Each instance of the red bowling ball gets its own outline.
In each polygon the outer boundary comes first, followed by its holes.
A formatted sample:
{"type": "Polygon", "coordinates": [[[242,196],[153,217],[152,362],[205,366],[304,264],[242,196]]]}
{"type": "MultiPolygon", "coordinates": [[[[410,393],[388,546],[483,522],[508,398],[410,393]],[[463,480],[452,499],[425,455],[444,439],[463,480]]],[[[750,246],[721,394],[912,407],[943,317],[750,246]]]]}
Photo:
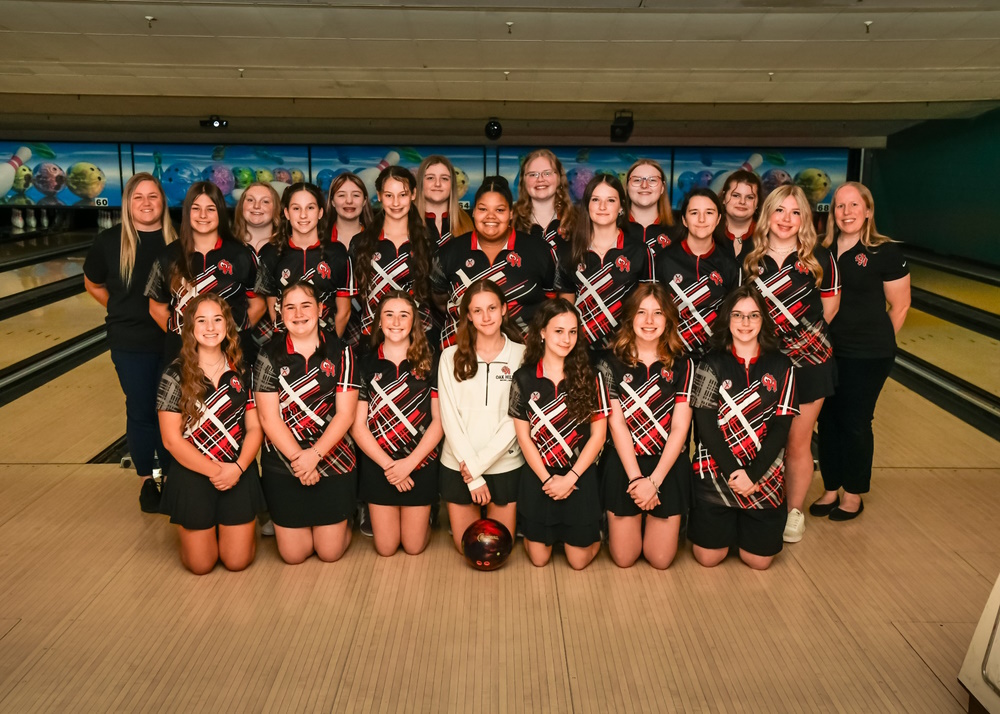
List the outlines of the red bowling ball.
{"type": "Polygon", "coordinates": [[[486,571],[496,570],[504,564],[512,551],[513,545],[513,539],[508,529],[501,523],[493,519],[485,518],[473,522],[467,529],[463,535],[462,542],[464,555],[469,565],[476,569],[486,571]]]}

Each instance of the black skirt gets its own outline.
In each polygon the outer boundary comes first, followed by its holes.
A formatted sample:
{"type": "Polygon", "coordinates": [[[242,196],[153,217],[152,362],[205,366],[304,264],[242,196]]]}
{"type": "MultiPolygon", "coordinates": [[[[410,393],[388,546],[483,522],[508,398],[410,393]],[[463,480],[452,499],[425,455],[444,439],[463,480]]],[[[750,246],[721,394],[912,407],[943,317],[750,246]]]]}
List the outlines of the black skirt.
{"type": "Polygon", "coordinates": [[[230,526],[242,525],[253,521],[258,514],[267,510],[256,461],[251,464],[233,488],[223,491],[217,490],[208,477],[188,469],[173,460],[164,481],[160,505],[160,512],[170,517],[170,522],[189,530],[205,530],[219,525],[230,526]]]}
{"type": "MultiPolygon", "coordinates": [[[[600,541],[601,506],[596,466],[592,465],[581,474],[576,484],[577,488],[568,498],[558,501],[549,497],[542,489],[542,482],[527,463],[521,469],[518,506],[518,524],[525,538],[532,541],[552,545],[557,542],[579,547],[586,547],[600,541]]],[[[549,469],[550,474],[561,475],[567,473],[569,468],[561,469],[549,469]]]]}
{"type": "Polygon", "coordinates": [[[317,483],[306,487],[293,473],[284,457],[273,447],[264,449],[261,456],[262,474],[262,484],[270,515],[276,525],[288,528],[300,528],[335,524],[345,520],[354,512],[356,501],[357,473],[354,469],[347,473],[321,477],[317,483]]]}
{"type": "Polygon", "coordinates": [[[428,506],[438,500],[438,473],[439,463],[437,458],[411,474],[414,484],[410,491],[401,492],[386,479],[384,470],[358,448],[360,475],[359,500],[369,504],[393,506],[428,506]]]}
{"type": "MultiPolygon", "coordinates": [[[[666,518],[687,513],[689,508],[692,479],[693,475],[691,463],[686,452],[681,452],[660,487],[660,504],[649,511],[642,511],[627,491],[629,480],[620,457],[616,449],[612,447],[606,449],[600,465],[603,475],[605,509],[617,516],[633,516],[645,513],[658,518],[666,518]]],[[[647,477],[654,471],[660,459],[659,455],[648,456],[637,456],[640,473],[647,477]]]]}
{"type": "MultiPolygon", "coordinates": [[[[490,503],[502,506],[517,502],[521,468],[512,471],[496,474],[484,474],[483,477],[489,490],[491,497],[490,503]]],[[[443,501],[461,505],[469,505],[473,503],[471,493],[460,472],[441,465],[440,470],[440,494],[443,501]]]]}
{"type": "Polygon", "coordinates": [[[833,395],[836,387],[836,364],[834,359],[830,358],[826,362],[816,365],[811,364],[794,368],[795,386],[798,398],[799,404],[807,404],[816,400],[833,395]]]}

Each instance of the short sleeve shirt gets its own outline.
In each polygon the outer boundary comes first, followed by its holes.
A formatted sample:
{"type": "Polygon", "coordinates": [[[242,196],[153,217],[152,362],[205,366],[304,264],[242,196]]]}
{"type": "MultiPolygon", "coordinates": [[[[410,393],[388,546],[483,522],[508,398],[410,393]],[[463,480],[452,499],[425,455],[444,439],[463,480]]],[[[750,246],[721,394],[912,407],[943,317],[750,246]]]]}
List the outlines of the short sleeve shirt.
{"type": "MultiPolygon", "coordinates": [[[[385,295],[393,290],[401,290],[412,293],[413,279],[410,269],[411,244],[408,240],[397,249],[394,243],[381,235],[376,243],[371,262],[371,277],[366,290],[360,290],[365,297],[361,305],[361,314],[360,321],[361,335],[366,337],[372,334],[375,326],[378,304],[385,295]]],[[[425,325],[430,325],[430,316],[424,305],[422,309],[422,318],[425,325]]],[[[354,250],[357,241],[352,241],[350,252],[352,262],[356,261],[354,250]]]]}
{"type": "Polygon", "coordinates": [[[280,310],[280,294],[286,286],[298,281],[304,281],[316,286],[320,308],[320,325],[323,330],[335,331],[336,297],[352,297],[357,294],[351,263],[346,247],[341,242],[332,242],[322,246],[318,240],[313,246],[303,249],[288,245],[282,252],[273,243],[263,247],[260,254],[260,268],[262,276],[263,294],[269,297],[275,297],[276,330],[284,331],[280,310]]]}

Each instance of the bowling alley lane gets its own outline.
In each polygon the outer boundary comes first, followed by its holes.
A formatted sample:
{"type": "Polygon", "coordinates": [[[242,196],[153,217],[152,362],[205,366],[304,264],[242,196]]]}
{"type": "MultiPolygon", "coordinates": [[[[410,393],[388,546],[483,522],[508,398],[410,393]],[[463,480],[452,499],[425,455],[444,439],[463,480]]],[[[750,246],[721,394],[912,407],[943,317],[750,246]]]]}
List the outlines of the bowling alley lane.
{"type": "Polygon", "coordinates": [[[84,258],[83,254],[79,254],[45,261],[0,273],[0,298],[12,296],[18,293],[82,274],[84,258]]]}
{"type": "Polygon", "coordinates": [[[4,368],[103,324],[106,310],[88,294],[82,293],[4,320],[0,324],[0,368],[4,368]]]}
{"type": "Polygon", "coordinates": [[[997,361],[997,356],[1000,352],[1000,342],[975,332],[912,308],[908,313],[904,326],[896,338],[900,348],[992,394],[1000,396],[1000,366],[997,361]]]}
{"type": "Polygon", "coordinates": [[[995,314],[1000,315],[1000,287],[940,270],[910,261],[911,281],[913,286],[955,301],[995,314]]]}
{"type": "Polygon", "coordinates": [[[77,253],[83,255],[86,250],[92,243],[96,233],[92,231],[76,231],[53,234],[0,244],[0,271],[32,262],[38,262],[31,260],[33,256],[38,256],[40,260],[45,259],[55,254],[77,253]]]}

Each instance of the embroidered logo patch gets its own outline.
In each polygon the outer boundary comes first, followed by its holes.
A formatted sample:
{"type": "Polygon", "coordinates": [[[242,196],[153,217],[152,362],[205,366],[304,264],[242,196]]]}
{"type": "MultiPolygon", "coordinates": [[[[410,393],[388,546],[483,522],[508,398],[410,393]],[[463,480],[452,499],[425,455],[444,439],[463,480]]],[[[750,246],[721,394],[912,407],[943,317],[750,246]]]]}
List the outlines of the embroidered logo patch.
{"type": "Polygon", "coordinates": [[[231,263],[224,259],[219,261],[217,265],[218,269],[224,274],[229,275],[233,275],[233,267],[231,263]]]}
{"type": "Polygon", "coordinates": [[[238,392],[242,390],[242,386],[239,379],[235,376],[233,376],[230,381],[231,386],[238,392]]]}
{"type": "Polygon", "coordinates": [[[520,255],[512,251],[508,253],[506,257],[506,261],[511,265],[517,267],[521,267],[522,261],[520,255]]]}
{"type": "Polygon", "coordinates": [[[661,375],[665,380],[669,381],[673,381],[673,375],[672,371],[664,367],[661,371],[661,375]]]}
{"type": "Polygon", "coordinates": [[[286,377],[290,374],[290,368],[287,366],[282,366],[279,371],[281,376],[286,377]]]}
{"type": "Polygon", "coordinates": [[[855,259],[856,263],[861,267],[866,267],[868,260],[867,256],[862,253],[856,256],[855,259]]]}
{"type": "Polygon", "coordinates": [[[474,259],[470,258],[465,261],[465,265],[468,269],[473,267],[475,263],[474,259]]]}
{"type": "Polygon", "coordinates": [[[676,284],[680,284],[683,280],[683,276],[680,273],[673,275],[672,282],[676,284]]]}
{"type": "Polygon", "coordinates": [[[661,247],[667,247],[671,245],[671,239],[665,234],[661,234],[657,237],[657,241],[661,247]]]}
{"type": "Polygon", "coordinates": [[[761,379],[762,385],[770,392],[775,392],[777,389],[777,383],[775,377],[769,373],[766,373],[761,379]]]}
{"type": "Polygon", "coordinates": [[[290,278],[290,270],[286,268],[281,271],[281,281],[286,285],[290,278]]]}
{"type": "Polygon", "coordinates": [[[529,397],[529,401],[535,402],[536,401],[540,398],[540,393],[536,391],[533,391],[529,397]]]}
{"type": "Polygon", "coordinates": [[[731,380],[727,379],[725,380],[724,380],[722,384],[722,388],[728,391],[728,390],[732,388],[733,384],[731,380]]]}
{"type": "Polygon", "coordinates": [[[628,272],[630,269],[630,261],[624,256],[620,256],[615,260],[615,264],[621,272],[628,272]]]}
{"type": "Polygon", "coordinates": [[[633,380],[633,375],[629,373],[626,373],[623,377],[622,381],[624,382],[622,383],[628,384],[632,382],[633,380]]]}
{"type": "Polygon", "coordinates": [[[723,281],[722,277],[717,271],[713,271],[709,276],[709,278],[715,285],[720,286],[722,285],[723,281]]]}
{"type": "Polygon", "coordinates": [[[321,371],[329,377],[333,376],[335,369],[333,363],[328,359],[324,359],[320,366],[321,371]]]}
{"type": "Polygon", "coordinates": [[[331,276],[331,269],[329,265],[324,261],[318,264],[316,270],[319,275],[325,279],[329,279],[331,276]]]}

